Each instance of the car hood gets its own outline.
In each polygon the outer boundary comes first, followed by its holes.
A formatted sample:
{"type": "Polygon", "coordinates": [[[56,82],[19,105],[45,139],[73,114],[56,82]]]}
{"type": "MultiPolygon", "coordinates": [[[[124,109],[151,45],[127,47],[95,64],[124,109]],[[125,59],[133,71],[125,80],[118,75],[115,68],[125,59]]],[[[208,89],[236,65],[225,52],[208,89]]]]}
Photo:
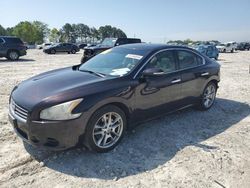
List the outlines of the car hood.
{"type": "Polygon", "coordinates": [[[86,86],[98,82],[105,80],[109,78],[103,78],[86,72],[82,72],[78,70],[75,70],[71,67],[68,68],[60,69],[43,73],[39,75],[33,77],[23,82],[14,89],[12,93],[12,97],[15,102],[28,110],[30,110],[37,104],[43,101],[48,101],[52,100],[54,101],[67,100],[71,100],[77,97],[77,92],[79,95],[79,89],[83,93],[86,86]]]}

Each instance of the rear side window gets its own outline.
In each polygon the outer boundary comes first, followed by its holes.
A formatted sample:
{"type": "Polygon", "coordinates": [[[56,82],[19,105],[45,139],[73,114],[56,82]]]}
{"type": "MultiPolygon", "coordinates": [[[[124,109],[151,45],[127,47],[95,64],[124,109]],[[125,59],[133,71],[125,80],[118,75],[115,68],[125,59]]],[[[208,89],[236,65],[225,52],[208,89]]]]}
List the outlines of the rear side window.
{"type": "Polygon", "coordinates": [[[199,56],[191,52],[186,51],[182,50],[184,51],[177,51],[178,61],[179,59],[179,65],[180,69],[183,69],[195,67],[199,65],[202,65],[203,63],[203,59],[199,56]]]}
{"type": "Polygon", "coordinates": [[[18,38],[6,38],[6,40],[5,38],[6,42],[14,44],[23,44],[22,40],[18,38]]]}

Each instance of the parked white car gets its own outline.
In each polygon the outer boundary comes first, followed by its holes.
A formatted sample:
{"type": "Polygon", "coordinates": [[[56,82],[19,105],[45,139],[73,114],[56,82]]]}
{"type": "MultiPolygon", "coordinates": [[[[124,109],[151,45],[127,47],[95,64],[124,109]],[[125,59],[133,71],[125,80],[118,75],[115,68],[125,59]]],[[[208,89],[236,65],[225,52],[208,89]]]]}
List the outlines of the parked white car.
{"type": "Polygon", "coordinates": [[[51,43],[44,43],[40,45],[37,45],[37,49],[44,49],[44,48],[49,46],[53,44],[51,43]]]}
{"type": "Polygon", "coordinates": [[[219,51],[220,52],[229,52],[233,53],[236,49],[237,47],[237,43],[235,42],[226,42],[228,43],[223,43],[216,46],[216,47],[219,51]]]}

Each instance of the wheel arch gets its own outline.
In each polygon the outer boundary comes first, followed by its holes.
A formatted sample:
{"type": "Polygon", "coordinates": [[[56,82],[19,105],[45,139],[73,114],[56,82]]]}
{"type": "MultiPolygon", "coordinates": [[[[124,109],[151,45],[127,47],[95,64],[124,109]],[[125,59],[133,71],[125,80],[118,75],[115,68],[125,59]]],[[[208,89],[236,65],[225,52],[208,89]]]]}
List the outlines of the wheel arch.
{"type": "Polygon", "coordinates": [[[7,54],[8,56],[10,52],[13,51],[17,52],[19,56],[20,54],[19,50],[15,49],[9,49],[7,50],[7,54]]]}

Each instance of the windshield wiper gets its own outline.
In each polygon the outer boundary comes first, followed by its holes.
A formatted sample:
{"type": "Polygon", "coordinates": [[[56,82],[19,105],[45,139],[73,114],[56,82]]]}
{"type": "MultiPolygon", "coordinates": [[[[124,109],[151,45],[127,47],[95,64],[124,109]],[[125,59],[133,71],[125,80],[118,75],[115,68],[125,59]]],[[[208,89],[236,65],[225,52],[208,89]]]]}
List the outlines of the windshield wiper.
{"type": "Polygon", "coordinates": [[[87,72],[91,74],[94,74],[100,77],[104,78],[106,75],[102,73],[96,72],[90,70],[82,69],[78,69],[83,72],[87,72]]]}

